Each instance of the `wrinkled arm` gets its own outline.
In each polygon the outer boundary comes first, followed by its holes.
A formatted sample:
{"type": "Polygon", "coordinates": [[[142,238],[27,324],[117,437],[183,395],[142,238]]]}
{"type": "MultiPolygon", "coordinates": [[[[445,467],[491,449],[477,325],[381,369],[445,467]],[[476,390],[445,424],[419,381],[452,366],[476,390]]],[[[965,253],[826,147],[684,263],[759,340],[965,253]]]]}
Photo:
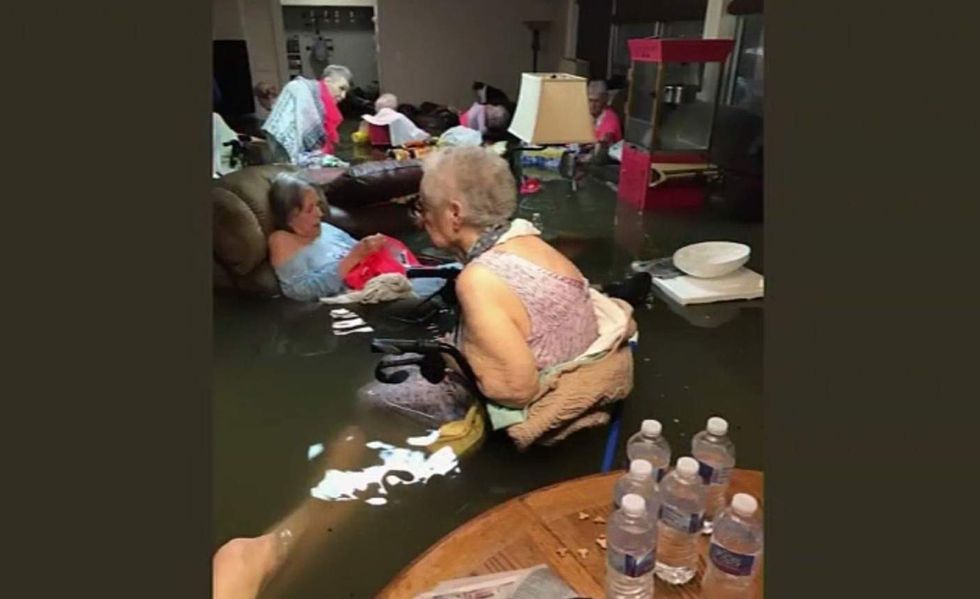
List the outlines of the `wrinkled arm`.
{"type": "Polygon", "coordinates": [[[512,292],[496,275],[480,266],[470,266],[458,277],[456,289],[463,316],[463,352],[476,374],[478,387],[484,395],[500,404],[511,407],[524,407],[538,391],[538,373],[534,357],[524,335],[514,320],[503,308],[508,297],[512,292]]]}

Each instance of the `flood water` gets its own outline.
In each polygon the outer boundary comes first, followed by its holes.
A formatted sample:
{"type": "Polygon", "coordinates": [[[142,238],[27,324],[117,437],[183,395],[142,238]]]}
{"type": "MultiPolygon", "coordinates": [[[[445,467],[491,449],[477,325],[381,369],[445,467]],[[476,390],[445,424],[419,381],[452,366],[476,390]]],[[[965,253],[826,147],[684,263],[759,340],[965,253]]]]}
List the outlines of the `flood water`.
{"type": "MultiPolygon", "coordinates": [[[[410,449],[407,438],[425,434],[427,429],[406,419],[369,417],[355,409],[356,390],[372,379],[377,356],[368,352],[369,335],[333,336],[329,306],[302,305],[286,300],[257,300],[220,296],[214,301],[213,440],[213,540],[215,548],[232,537],[261,535],[304,501],[326,511],[340,505],[311,498],[311,492],[331,466],[331,452],[355,424],[363,435],[347,442],[356,455],[338,468],[360,469],[380,463],[378,450],[363,446],[370,440],[410,449]]],[[[271,597],[370,598],[421,552],[457,526],[505,500],[552,483],[599,471],[607,429],[579,432],[557,446],[517,453],[503,435],[493,435],[476,451],[459,459],[458,469],[419,484],[391,486],[382,505],[347,501],[342,518],[322,531],[323,541],[304,557],[303,564],[285,568],[267,589],[271,597]]],[[[763,321],[762,301],[729,303],[683,309],[654,296],[649,306],[636,311],[641,340],[635,355],[635,390],[626,401],[616,465],[624,464],[623,443],[645,417],[659,418],[676,457],[689,451],[691,438],[712,414],[729,419],[739,467],[762,469],[762,355],[763,321]]],[[[541,192],[522,201],[521,216],[541,213],[546,231],[594,284],[621,279],[632,260],[666,256],[687,243],[717,239],[745,242],[754,249],[748,267],[763,272],[762,223],[744,223],[707,211],[694,215],[638,214],[618,203],[614,190],[590,178],[574,195],[565,181],[546,182],[541,192]]],[[[378,336],[407,337],[425,334],[422,327],[402,324],[384,316],[384,309],[355,310],[363,313],[378,336]]]]}

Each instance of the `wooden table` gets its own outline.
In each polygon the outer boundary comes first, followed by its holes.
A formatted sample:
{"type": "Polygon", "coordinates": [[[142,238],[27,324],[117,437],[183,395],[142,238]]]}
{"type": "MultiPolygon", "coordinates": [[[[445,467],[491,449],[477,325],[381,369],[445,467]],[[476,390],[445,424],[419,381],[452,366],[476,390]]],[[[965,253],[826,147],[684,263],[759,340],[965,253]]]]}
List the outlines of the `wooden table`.
{"type": "MultiPolygon", "coordinates": [[[[605,553],[596,543],[596,537],[605,532],[605,524],[592,522],[595,516],[609,518],[613,486],[622,471],[579,478],[541,489],[511,500],[480,515],[456,529],[417,558],[382,590],[379,597],[385,599],[409,599],[434,587],[445,580],[525,568],[544,563],[548,565],[582,596],[597,599],[604,599],[605,553]],[[575,552],[581,547],[589,550],[584,558],[575,552]],[[563,547],[572,550],[563,556],[558,553],[563,547]],[[589,519],[579,519],[580,511],[589,514],[589,519]]],[[[700,596],[700,581],[705,565],[708,537],[702,535],[700,541],[701,556],[698,575],[686,585],[673,586],[656,579],[656,599],[678,598],[693,599],[700,596]]],[[[735,469],[728,490],[728,498],[739,492],[751,493],[762,504],[763,472],[735,469]]],[[[751,597],[762,598],[762,570],[761,565],[751,597]]]]}

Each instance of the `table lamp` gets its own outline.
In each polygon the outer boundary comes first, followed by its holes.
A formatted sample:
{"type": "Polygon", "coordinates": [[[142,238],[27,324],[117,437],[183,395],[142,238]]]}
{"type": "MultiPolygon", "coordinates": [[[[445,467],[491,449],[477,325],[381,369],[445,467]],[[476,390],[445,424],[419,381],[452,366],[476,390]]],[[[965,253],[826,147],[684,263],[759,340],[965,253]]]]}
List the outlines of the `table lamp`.
{"type": "MultiPolygon", "coordinates": [[[[516,110],[508,131],[526,145],[538,149],[545,145],[590,144],[595,142],[594,122],[589,112],[587,92],[587,78],[561,73],[523,73],[516,110]]],[[[513,155],[515,176],[519,182],[523,182],[521,163],[521,152],[519,148],[513,155]]],[[[577,188],[573,177],[572,189],[577,188]]]]}
{"type": "Polygon", "coordinates": [[[594,123],[589,111],[587,92],[587,78],[561,73],[523,73],[516,110],[508,132],[529,145],[551,145],[595,142],[594,123]]]}

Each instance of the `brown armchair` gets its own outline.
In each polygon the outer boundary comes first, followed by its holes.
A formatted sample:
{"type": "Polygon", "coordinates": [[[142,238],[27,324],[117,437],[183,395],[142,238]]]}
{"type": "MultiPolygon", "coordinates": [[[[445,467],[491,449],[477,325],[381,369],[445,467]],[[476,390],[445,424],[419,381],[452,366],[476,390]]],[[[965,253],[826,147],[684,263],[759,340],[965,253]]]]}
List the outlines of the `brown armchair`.
{"type": "Polygon", "coordinates": [[[346,169],[327,169],[303,170],[287,165],[268,165],[247,167],[215,181],[211,191],[213,210],[213,278],[215,288],[234,290],[255,296],[272,297],[280,294],[279,285],[268,259],[267,239],[273,229],[268,201],[268,194],[273,178],[282,171],[297,172],[321,188],[329,205],[324,220],[346,231],[356,238],[375,233],[397,236],[414,228],[406,205],[392,200],[418,192],[422,173],[420,162],[410,161],[369,162],[346,169]]]}

